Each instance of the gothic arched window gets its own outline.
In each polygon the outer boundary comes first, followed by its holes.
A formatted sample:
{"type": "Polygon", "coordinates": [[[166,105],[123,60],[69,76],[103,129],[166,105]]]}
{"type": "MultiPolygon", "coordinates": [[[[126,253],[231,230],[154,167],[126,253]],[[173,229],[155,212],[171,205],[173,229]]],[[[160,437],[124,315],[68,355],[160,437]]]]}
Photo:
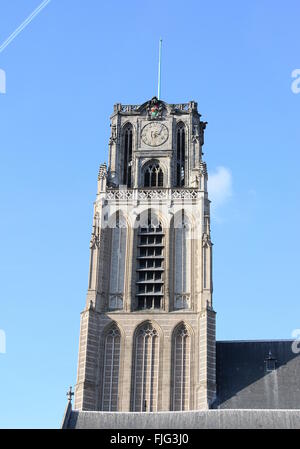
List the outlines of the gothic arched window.
{"type": "Polygon", "coordinates": [[[127,232],[127,228],[125,219],[117,213],[115,222],[112,222],[111,237],[111,250],[110,273],[109,303],[109,309],[123,309],[123,301],[125,277],[126,246],[127,232]]]}
{"type": "Polygon", "coordinates": [[[164,254],[164,234],[160,223],[156,216],[151,215],[150,209],[148,212],[148,219],[137,229],[138,233],[137,274],[137,283],[136,306],[138,310],[149,309],[161,309],[163,306],[163,294],[164,254]]]}
{"type": "Polygon", "coordinates": [[[127,124],[124,129],[123,132],[123,184],[130,188],[131,187],[132,169],[132,163],[133,131],[132,126],[131,124],[127,124]]]}
{"type": "Polygon", "coordinates": [[[156,161],[155,161],[148,163],[144,170],[144,187],[163,187],[163,172],[158,162],[156,161]]]}
{"type": "Polygon", "coordinates": [[[182,411],[190,409],[190,362],[191,342],[191,338],[185,324],[182,324],[175,329],[173,336],[173,377],[172,400],[172,411],[182,411]]]}
{"type": "Polygon", "coordinates": [[[192,242],[191,239],[192,235],[190,222],[184,214],[184,211],[181,211],[174,220],[175,248],[174,273],[175,287],[174,309],[186,309],[191,307],[191,280],[192,264],[191,259],[192,255],[191,246],[192,242]]]}
{"type": "Polygon", "coordinates": [[[132,411],[136,411],[140,412],[147,411],[157,411],[158,407],[158,387],[159,365],[159,337],[157,332],[150,322],[147,322],[139,327],[135,335],[133,359],[134,365],[132,383],[131,406],[132,411]]]}
{"type": "Polygon", "coordinates": [[[185,128],[184,124],[181,122],[177,125],[176,136],[176,186],[181,187],[185,186],[185,128]]]}
{"type": "Polygon", "coordinates": [[[104,337],[104,344],[103,367],[103,375],[102,394],[101,411],[118,411],[118,394],[119,376],[120,354],[120,350],[121,336],[118,328],[114,323],[104,337]]]}

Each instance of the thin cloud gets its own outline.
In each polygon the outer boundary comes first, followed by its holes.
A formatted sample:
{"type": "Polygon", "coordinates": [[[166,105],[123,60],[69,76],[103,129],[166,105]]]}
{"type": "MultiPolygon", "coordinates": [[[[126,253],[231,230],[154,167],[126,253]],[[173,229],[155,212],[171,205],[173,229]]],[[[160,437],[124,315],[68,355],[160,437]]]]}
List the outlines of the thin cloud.
{"type": "Polygon", "coordinates": [[[208,180],[208,194],[211,201],[214,207],[222,205],[232,196],[232,176],[230,170],[222,166],[217,167],[215,172],[209,173],[208,180]]]}

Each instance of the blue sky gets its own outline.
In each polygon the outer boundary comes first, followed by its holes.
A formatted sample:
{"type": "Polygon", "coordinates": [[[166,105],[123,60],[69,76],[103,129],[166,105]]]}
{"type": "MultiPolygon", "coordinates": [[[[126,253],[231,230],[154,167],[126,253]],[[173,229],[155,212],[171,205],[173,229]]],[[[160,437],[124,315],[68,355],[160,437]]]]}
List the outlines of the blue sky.
{"type": "MultiPolygon", "coordinates": [[[[84,308],[88,277],[89,243],[98,167],[107,157],[109,119],[114,103],[139,104],[156,94],[158,39],[163,37],[162,100],[172,103],[196,100],[203,119],[208,121],[204,151],[211,178],[211,195],[214,200],[212,230],[214,245],[214,305],[217,312],[217,339],[251,339],[290,338],[292,330],[300,328],[299,275],[299,230],[300,96],[291,91],[292,71],[300,67],[299,48],[299,1],[292,0],[287,3],[269,0],[228,1],[170,0],[100,2],[96,0],[52,0],[44,9],[0,54],[0,69],[6,73],[6,94],[0,94],[0,217],[1,256],[0,261],[0,329],[5,330],[7,342],[6,354],[0,354],[0,427],[59,427],[66,402],[66,390],[76,379],[80,311],[84,308]]],[[[38,0],[0,0],[0,45],[42,1],[38,0]]]]}

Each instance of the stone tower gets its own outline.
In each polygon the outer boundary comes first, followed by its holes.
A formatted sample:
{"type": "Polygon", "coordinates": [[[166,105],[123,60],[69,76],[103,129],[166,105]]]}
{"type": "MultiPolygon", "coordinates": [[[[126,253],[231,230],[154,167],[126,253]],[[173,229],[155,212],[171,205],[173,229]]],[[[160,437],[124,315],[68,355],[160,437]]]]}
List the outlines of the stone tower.
{"type": "Polygon", "coordinates": [[[155,97],[141,105],[128,105],[116,104],[111,118],[111,135],[109,143],[109,164],[100,166],[97,197],[94,206],[93,230],[90,245],[90,270],[86,306],[81,315],[80,341],[77,383],[75,393],[75,409],[113,411],[178,411],[210,408],[215,396],[215,313],[212,306],[212,245],[210,235],[210,202],[208,198],[206,164],[201,160],[206,122],[201,121],[196,102],[180,104],[168,104],[155,97]]]}

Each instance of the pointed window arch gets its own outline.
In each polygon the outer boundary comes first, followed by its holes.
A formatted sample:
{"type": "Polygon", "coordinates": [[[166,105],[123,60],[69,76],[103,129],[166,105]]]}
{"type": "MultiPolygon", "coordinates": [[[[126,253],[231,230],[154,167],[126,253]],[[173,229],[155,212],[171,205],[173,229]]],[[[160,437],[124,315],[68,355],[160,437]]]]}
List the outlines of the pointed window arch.
{"type": "Polygon", "coordinates": [[[120,356],[121,336],[120,331],[115,322],[104,335],[103,371],[102,382],[102,390],[101,411],[118,411],[118,399],[119,377],[120,356]]]}
{"type": "Polygon", "coordinates": [[[144,187],[163,187],[164,180],[163,171],[158,161],[151,161],[145,166],[144,171],[144,187]]]}
{"type": "Polygon", "coordinates": [[[150,322],[146,322],[139,327],[135,333],[133,355],[134,368],[133,370],[131,407],[132,411],[137,411],[141,412],[146,411],[157,411],[158,407],[158,389],[159,367],[159,339],[158,332],[150,322]]]}
{"type": "Polygon", "coordinates": [[[132,159],[133,137],[133,128],[131,124],[126,124],[123,130],[123,184],[127,186],[129,188],[131,187],[132,179],[132,159]]]}
{"type": "Polygon", "coordinates": [[[172,401],[172,411],[182,411],[190,409],[190,374],[191,352],[191,337],[186,325],[183,323],[176,327],[173,333],[172,345],[173,347],[173,361],[172,368],[173,372],[172,401]]]}
{"type": "Polygon", "coordinates": [[[185,183],[185,149],[186,145],[185,140],[185,127],[184,123],[180,122],[177,126],[176,133],[176,186],[179,187],[184,187],[185,183]]]}
{"type": "Polygon", "coordinates": [[[115,221],[112,225],[111,234],[111,250],[110,273],[109,303],[109,309],[115,310],[123,308],[123,300],[125,284],[126,253],[127,231],[127,226],[126,221],[122,215],[118,211],[115,217],[115,221]]]}

